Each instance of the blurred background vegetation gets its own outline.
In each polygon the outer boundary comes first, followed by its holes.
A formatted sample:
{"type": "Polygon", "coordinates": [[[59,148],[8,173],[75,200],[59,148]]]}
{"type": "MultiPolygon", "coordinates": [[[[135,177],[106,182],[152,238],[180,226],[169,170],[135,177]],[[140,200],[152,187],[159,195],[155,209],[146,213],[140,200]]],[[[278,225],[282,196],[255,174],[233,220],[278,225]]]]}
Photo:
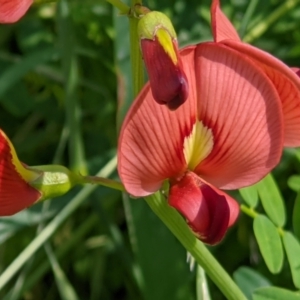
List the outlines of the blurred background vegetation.
{"type": "MultiPolygon", "coordinates": [[[[116,153],[118,128],[125,110],[133,99],[130,74],[128,20],[103,0],[62,0],[57,3],[35,4],[21,21],[12,25],[0,25],[0,126],[12,140],[22,161],[31,166],[55,163],[63,164],[81,173],[95,174],[100,170],[112,178],[117,178],[113,157],[116,153]]],[[[149,300],[172,299],[202,299],[196,287],[203,279],[200,269],[194,268],[191,272],[183,248],[142,200],[130,200],[118,192],[102,187],[78,188],[64,196],[44,204],[39,204],[14,216],[0,219],[0,272],[6,276],[8,283],[0,287],[0,299],[11,300],[18,299],[35,300],[68,299],[144,299],[149,300]],[[23,257],[24,262],[14,271],[12,263],[29,244],[33,245],[23,257]],[[55,228],[48,235],[44,229],[49,224],[55,228]],[[35,242],[43,238],[46,244],[39,248],[35,242]]],[[[246,40],[278,57],[291,66],[300,66],[300,3],[282,11],[283,0],[258,1],[238,0],[222,0],[222,8],[246,40]]],[[[259,251],[252,229],[252,219],[242,214],[238,222],[229,232],[222,243],[210,249],[225,268],[238,282],[248,294],[254,280],[256,286],[272,284],[295,290],[287,261],[278,275],[270,274],[259,251]]],[[[210,0],[148,0],[143,3],[151,9],[164,12],[171,18],[177,31],[180,46],[212,39],[210,27],[210,0]]],[[[294,202],[299,186],[296,175],[300,170],[299,160],[296,151],[289,150],[284,153],[282,162],[274,173],[287,207],[287,229],[291,228],[294,202]]],[[[211,299],[225,299],[208,278],[211,299]]],[[[240,196],[237,192],[233,195],[240,201],[240,196]]]]}

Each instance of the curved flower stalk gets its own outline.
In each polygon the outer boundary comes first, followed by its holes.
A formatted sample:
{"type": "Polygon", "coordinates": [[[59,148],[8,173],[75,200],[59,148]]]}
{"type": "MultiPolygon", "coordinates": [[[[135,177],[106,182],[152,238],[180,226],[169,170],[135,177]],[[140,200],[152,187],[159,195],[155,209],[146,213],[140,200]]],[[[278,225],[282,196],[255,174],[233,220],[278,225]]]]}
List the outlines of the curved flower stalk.
{"type": "Polygon", "coordinates": [[[77,175],[72,173],[65,167],[57,165],[30,167],[20,162],[12,144],[3,131],[0,129],[0,216],[6,216],[14,214],[40,201],[65,194],[69,190],[76,184],[81,182],[80,177],[77,175]]]}
{"type": "Polygon", "coordinates": [[[236,189],[253,184],[263,178],[279,162],[283,145],[283,116],[281,99],[276,88],[263,69],[246,56],[220,43],[204,43],[183,49],[180,54],[190,91],[187,101],[175,111],[170,111],[167,107],[158,105],[154,102],[149,83],[143,89],[134,102],[124,121],[119,140],[118,155],[118,171],[125,188],[131,195],[140,197],[149,195],[161,189],[165,181],[169,181],[168,203],[181,212],[196,235],[203,241],[209,244],[215,244],[221,240],[227,230],[234,222],[238,216],[239,206],[232,198],[219,189],[236,189]]]}
{"type": "Polygon", "coordinates": [[[220,8],[219,0],[213,0],[211,8],[212,29],[215,42],[226,46],[246,57],[259,67],[272,82],[278,93],[282,103],[284,122],[284,145],[290,147],[300,146],[300,91],[299,70],[295,72],[278,59],[268,53],[241,41],[234,27],[225,15],[220,8]]]}
{"type": "Polygon", "coordinates": [[[0,0],[0,23],[13,23],[18,21],[27,11],[32,4],[34,0],[0,0]]]}

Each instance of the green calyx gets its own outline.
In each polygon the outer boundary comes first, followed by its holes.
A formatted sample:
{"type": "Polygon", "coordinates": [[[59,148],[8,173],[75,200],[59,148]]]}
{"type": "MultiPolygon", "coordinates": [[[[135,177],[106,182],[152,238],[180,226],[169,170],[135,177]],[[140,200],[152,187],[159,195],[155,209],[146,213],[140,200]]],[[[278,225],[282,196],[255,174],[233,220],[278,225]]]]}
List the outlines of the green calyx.
{"type": "Polygon", "coordinates": [[[43,165],[45,166],[26,167],[30,170],[36,171],[40,172],[40,176],[39,176],[34,180],[27,183],[31,186],[41,192],[42,197],[38,200],[41,201],[51,198],[57,197],[63,195],[76,185],[82,183],[82,176],[73,173],[64,166],[56,165],[43,165]]]}
{"type": "Polygon", "coordinates": [[[171,37],[172,39],[176,39],[176,33],[172,24],[169,18],[164,14],[160,12],[154,11],[152,11],[142,16],[138,23],[138,35],[140,39],[149,39],[154,40],[158,29],[163,29],[167,31],[171,37]]]}

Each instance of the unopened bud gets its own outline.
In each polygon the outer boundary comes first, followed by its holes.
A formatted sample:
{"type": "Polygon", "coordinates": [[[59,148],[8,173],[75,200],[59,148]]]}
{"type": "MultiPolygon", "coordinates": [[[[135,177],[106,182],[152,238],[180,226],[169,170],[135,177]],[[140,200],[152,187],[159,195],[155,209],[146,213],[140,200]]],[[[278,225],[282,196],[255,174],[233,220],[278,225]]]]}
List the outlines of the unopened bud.
{"type": "Polygon", "coordinates": [[[140,20],[138,24],[138,30],[141,46],[141,50],[148,74],[153,97],[157,103],[167,105],[169,109],[174,110],[176,109],[185,102],[188,96],[188,84],[186,76],[184,72],[180,55],[178,49],[178,45],[175,31],[171,22],[167,16],[159,12],[153,11],[144,15],[140,20]]]}

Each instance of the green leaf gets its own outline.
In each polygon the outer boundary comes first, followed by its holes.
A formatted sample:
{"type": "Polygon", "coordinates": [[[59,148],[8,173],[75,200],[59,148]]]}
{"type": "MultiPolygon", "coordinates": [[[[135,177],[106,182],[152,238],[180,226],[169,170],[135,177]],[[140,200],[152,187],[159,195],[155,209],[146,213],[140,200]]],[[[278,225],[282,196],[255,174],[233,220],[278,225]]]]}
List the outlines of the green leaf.
{"type": "Polygon", "coordinates": [[[276,287],[269,287],[267,288],[261,288],[255,291],[253,295],[253,300],[300,300],[300,295],[288,290],[276,287]]]}
{"type": "Polygon", "coordinates": [[[298,192],[300,189],[300,175],[293,175],[288,178],[288,183],[287,181],[289,188],[296,192],[298,192]]]}
{"type": "Polygon", "coordinates": [[[247,298],[251,300],[253,291],[261,287],[269,286],[271,285],[270,281],[263,276],[259,273],[252,269],[248,267],[240,267],[234,272],[233,277],[238,286],[239,286],[247,298]]]}
{"type": "Polygon", "coordinates": [[[300,288],[300,244],[298,240],[294,237],[294,235],[289,232],[284,232],[283,238],[283,242],[289,263],[292,275],[294,285],[298,288],[300,288]]]}
{"type": "Polygon", "coordinates": [[[300,193],[299,191],[295,200],[293,211],[293,227],[295,235],[300,239],[300,193]]]}
{"type": "Polygon", "coordinates": [[[257,240],[261,253],[267,266],[271,273],[275,274],[280,272],[283,265],[284,256],[283,249],[279,233],[277,229],[271,221],[264,215],[260,215],[254,219],[253,225],[255,236],[257,240]]]}
{"type": "Polygon", "coordinates": [[[258,192],[256,186],[252,186],[240,189],[239,190],[239,191],[243,199],[251,208],[255,208],[257,206],[258,202],[258,192]]]}
{"type": "Polygon", "coordinates": [[[271,174],[268,174],[265,178],[256,185],[263,206],[265,211],[268,216],[277,226],[282,227],[284,226],[286,219],[284,202],[276,183],[271,174]]]}

